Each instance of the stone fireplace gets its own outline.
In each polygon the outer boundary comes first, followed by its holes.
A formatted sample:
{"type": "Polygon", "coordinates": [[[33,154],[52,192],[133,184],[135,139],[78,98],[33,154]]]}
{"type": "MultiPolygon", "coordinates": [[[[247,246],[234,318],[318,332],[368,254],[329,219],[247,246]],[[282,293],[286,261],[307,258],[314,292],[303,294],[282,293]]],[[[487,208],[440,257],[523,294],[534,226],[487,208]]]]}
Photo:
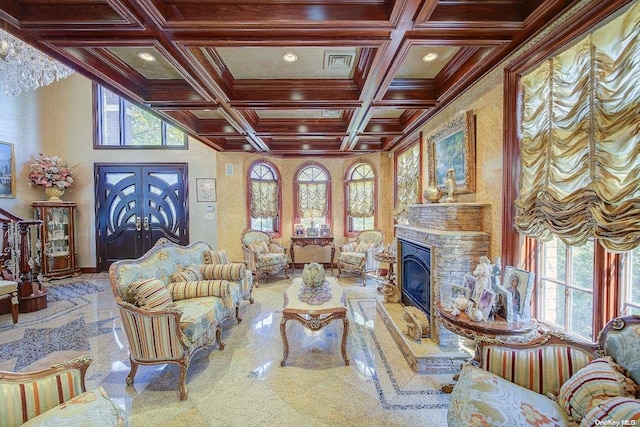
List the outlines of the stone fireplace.
{"type": "Polygon", "coordinates": [[[452,285],[462,285],[464,273],[471,273],[477,264],[480,256],[489,256],[490,238],[484,227],[485,221],[488,225],[489,205],[477,203],[432,203],[409,206],[408,223],[396,225],[396,236],[398,240],[398,284],[401,288],[403,304],[416,306],[424,311],[430,319],[431,339],[439,346],[455,346],[458,342],[458,336],[447,330],[436,321],[434,304],[449,293],[452,285]]]}

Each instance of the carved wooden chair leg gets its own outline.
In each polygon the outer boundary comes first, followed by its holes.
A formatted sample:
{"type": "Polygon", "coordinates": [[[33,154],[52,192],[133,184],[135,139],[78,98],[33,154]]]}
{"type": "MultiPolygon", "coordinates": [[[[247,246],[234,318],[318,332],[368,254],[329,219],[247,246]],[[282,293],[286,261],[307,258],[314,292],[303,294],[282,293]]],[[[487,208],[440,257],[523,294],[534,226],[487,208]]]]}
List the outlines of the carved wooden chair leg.
{"type": "Polygon", "coordinates": [[[216,329],[215,336],[216,334],[216,342],[218,346],[220,351],[221,351],[224,349],[225,345],[222,341],[221,338],[221,326],[217,326],[216,329]]]}
{"type": "Polygon", "coordinates": [[[131,385],[134,383],[134,379],[138,368],[138,363],[136,362],[130,357],[130,364],[131,366],[130,371],[128,375],[125,380],[125,381],[127,385],[131,385]]]}
{"type": "Polygon", "coordinates": [[[183,401],[187,399],[188,394],[187,385],[186,387],[187,372],[189,365],[189,359],[180,362],[180,369],[179,392],[179,400],[183,401]]]}
{"type": "Polygon", "coordinates": [[[243,320],[241,319],[239,312],[239,304],[237,304],[235,308],[235,316],[238,324],[239,323],[243,320]]]}

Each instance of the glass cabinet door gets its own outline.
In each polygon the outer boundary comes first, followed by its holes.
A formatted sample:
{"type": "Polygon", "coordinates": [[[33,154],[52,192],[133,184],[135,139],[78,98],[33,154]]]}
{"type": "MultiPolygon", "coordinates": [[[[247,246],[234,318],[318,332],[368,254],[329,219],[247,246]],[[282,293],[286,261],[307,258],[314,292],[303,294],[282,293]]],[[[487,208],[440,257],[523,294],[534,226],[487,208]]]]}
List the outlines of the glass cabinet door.
{"type": "Polygon", "coordinates": [[[45,254],[52,257],[69,255],[69,210],[66,208],[50,208],[47,213],[46,228],[47,237],[45,247],[45,254]]]}

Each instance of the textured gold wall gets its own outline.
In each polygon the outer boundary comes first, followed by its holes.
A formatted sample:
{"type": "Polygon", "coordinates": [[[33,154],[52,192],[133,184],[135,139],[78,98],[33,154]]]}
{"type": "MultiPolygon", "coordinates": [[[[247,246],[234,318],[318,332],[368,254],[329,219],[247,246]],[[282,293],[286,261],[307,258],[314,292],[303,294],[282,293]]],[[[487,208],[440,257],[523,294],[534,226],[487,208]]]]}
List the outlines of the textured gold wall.
{"type": "MultiPolygon", "coordinates": [[[[476,192],[472,194],[463,194],[457,196],[459,202],[475,202],[491,204],[491,208],[485,218],[485,229],[490,230],[490,250],[492,258],[501,254],[502,225],[502,169],[503,107],[503,86],[502,67],[490,73],[430,120],[423,128],[424,137],[436,131],[465,111],[471,110],[475,113],[476,155],[476,192]]],[[[426,145],[423,138],[422,146],[423,154],[422,183],[423,189],[427,187],[428,177],[428,163],[426,145]]]]}
{"type": "MultiPolygon", "coordinates": [[[[255,161],[261,159],[267,160],[276,166],[281,174],[282,188],[282,236],[279,240],[285,247],[289,247],[293,226],[293,187],[294,175],[299,166],[310,161],[312,159],[284,159],[247,153],[218,153],[217,161],[218,179],[218,248],[227,250],[232,260],[242,260],[242,253],[240,243],[240,235],[249,225],[247,219],[247,187],[246,183],[248,167],[255,161]],[[229,164],[233,165],[233,175],[225,175],[229,164]]],[[[313,158],[313,161],[322,164],[331,174],[332,232],[335,237],[336,246],[344,243],[344,177],[347,170],[353,163],[363,160],[370,162],[376,171],[378,190],[378,226],[385,234],[388,243],[393,237],[392,215],[393,171],[391,159],[387,153],[376,153],[342,159],[313,158]]]]}

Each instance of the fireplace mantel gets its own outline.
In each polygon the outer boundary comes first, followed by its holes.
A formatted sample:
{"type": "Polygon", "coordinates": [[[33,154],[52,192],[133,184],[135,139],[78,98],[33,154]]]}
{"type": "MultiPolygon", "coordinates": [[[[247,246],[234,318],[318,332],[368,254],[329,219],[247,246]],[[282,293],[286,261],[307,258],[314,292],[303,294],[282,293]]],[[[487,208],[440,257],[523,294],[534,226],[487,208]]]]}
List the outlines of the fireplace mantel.
{"type": "MultiPolygon", "coordinates": [[[[489,256],[490,237],[484,226],[486,217],[490,211],[490,205],[479,203],[435,203],[408,206],[408,224],[396,224],[396,238],[431,248],[431,314],[435,313],[434,304],[440,301],[444,292],[450,292],[450,285],[462,285],[464,274],[473,272],[481,256],[489,256]]],[[[436,322],[436,318],[432,315],[430,319],[432,332],[431,337],[438,345],[445,346],[455,345],[458,337],[436,322]]],[[[402,265],[398,262],[398,286],[402,285],[402,265]]]]}

